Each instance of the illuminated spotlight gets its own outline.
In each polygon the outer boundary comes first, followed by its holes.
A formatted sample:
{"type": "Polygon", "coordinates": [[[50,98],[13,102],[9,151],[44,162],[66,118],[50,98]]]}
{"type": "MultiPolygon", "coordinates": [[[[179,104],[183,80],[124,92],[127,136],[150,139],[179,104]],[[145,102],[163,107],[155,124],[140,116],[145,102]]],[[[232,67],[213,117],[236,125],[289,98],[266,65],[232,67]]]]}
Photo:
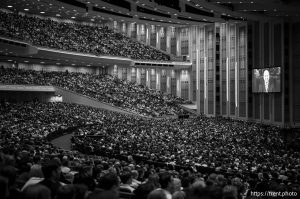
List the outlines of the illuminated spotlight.
{"type": "Polygon", "coordinates": [[[6,7],[11,8],[14,6],[9,5],[6,7]]]}
{"type": "Polygon", "coordinates": [[[42,11],[43,12],[39,12],[42,14],[46,13],[42,11]]]}
{"type": "Polygon", "coordinates": [[[70,17],[73,19],[77,18],[73,16],[74,17],[70,17]]]}
{"type": "Polygon", "coordinates": [[[26,9],[23,10],[28,11],[30,10],[26,8],[26,9]]]}

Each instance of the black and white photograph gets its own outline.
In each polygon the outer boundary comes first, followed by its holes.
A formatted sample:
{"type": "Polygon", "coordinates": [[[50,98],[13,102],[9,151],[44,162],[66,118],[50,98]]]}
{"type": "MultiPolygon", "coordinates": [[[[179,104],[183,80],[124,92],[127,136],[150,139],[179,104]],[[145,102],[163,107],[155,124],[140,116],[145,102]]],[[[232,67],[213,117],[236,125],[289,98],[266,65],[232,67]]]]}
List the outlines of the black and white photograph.
{"type": "Polygon", "coordinates": [[[300,0],[0,0],[0,199],[277,199],[300,199],[300,0]]]}

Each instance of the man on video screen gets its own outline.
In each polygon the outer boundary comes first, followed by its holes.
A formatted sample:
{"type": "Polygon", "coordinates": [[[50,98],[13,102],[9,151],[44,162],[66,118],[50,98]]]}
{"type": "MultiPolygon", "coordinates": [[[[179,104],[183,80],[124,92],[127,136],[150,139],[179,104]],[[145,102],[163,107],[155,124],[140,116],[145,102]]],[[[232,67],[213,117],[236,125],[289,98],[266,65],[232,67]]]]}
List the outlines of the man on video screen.
{"type": "Polygon", "coordinates": [[[270,78],[270,73],[268,69],[265,69],[263,73],[263,79],[261,79],[259,87],[259,92],[273,92],[274,90],[274,83],[272,78],[270,78]]]}

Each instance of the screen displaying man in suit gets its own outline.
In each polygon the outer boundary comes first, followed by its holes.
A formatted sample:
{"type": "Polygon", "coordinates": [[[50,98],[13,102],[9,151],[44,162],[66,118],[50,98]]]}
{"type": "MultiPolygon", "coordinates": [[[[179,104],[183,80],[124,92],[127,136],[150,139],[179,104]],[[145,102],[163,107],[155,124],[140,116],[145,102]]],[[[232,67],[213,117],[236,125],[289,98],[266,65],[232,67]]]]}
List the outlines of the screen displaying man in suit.
{"type": "Polygon", "coordinates": [[[253,69],[253,75],[252,88],[253,92],[266,93],[276,92],[280,92],[281,90],[281,68],[279,67],[273,67],[273,68],[253,69]]]}

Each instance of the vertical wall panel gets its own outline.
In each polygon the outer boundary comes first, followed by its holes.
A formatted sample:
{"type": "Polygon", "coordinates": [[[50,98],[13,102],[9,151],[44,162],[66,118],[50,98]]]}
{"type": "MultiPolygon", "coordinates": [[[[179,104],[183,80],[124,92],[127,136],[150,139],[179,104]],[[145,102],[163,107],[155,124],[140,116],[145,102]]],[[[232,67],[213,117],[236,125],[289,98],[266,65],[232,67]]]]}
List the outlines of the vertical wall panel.
{"type": "Polygon", "coordinates": [[[263,106],[264,108],[264,120],[270,120],[270,109],[269,111],[270,103],[269,94],[264,94],[263,97],[264,95],[263,101],[264,99],[264,104],[263,102],[264,106],[263,106]]]}
{"type": "MultiPolygon", "coordinates": [[[[282,25],[280,24],[275,24],[274,27],[274,65],[278,66],[282,66],[282,42],[281,44],[282,38],[282,25]]],[[[274,107],[275,105],[274,120],[277,122],[282,122],[282,93],[275,93],[274,96],[274,107]]]]}
{"type": "Polygon", "coordinates": [[[215,113],[214,107],[215,103],[215,97],[214,93],[215,89],[214,87],[215,71],[215,59],[214,61],[215,55],[215,37],[214,28],[213,26],[206,28],[207,51],[207,96],[208,106],[207,113],[212,115],[213,114],[215,113]]]}
{"type": "Polygon", "coordinates": [[[246,38],[247,40],[246,33],[246,26],[241,26],[243,27],[239,27],[239,39],[238,37],[239,55],[238,64],[239,68],[238,73],[239,71],[239,84],[238,82],[239,88],[238,92],[239,98],[238,96],[239,104],[239,117],[246,117],[246,96],[247,90],[246,83],[247,73],[246,58],[247,54],[246,45],[246,38]]]}
{"type": "Polygon", "coordinates": [[[222,110],[222,115],[226,117],[228,113],[227,112],[227,72],[227,42],[226,38],[227,28],[226,24],[222,24],[221,26],[221,30],[220,47],[220,55],[221,59],[220,63],[221,73],[221,92],[222,110]]]}
{"type": "Polygon", "coordinates": [[[229,33],[230,39],[229,38],[230,53],[229,61],[230,75],[230,114],[231,116],[235,116],[236,105],[235,100],[235,71],[236,53],[236,26],[234,25],[230,25],[229,29],[229,33]]]}

